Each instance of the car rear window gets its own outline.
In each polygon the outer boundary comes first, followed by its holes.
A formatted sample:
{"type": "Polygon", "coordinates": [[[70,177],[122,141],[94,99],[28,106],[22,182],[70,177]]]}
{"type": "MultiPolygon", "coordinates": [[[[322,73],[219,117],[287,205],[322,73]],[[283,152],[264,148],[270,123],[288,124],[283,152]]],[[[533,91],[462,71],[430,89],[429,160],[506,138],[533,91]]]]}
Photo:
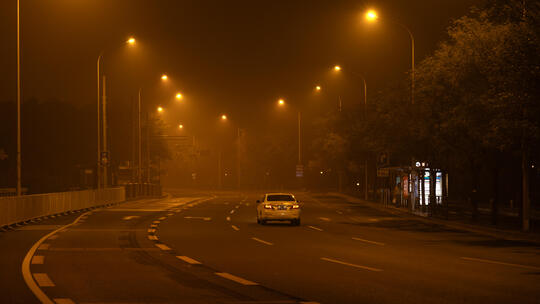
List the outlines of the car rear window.
{"type": "Polygon", "coordinates": [[[267,197],[267,201],[295,201],[294,197],[291,195],[268,195],[267,197]]]}

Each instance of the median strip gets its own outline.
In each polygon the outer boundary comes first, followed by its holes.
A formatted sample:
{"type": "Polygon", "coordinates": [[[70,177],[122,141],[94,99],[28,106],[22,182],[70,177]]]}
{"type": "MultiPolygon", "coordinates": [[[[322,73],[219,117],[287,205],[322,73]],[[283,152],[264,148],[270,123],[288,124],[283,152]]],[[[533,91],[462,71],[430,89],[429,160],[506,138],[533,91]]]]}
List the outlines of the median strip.
{"type": "Polygon", "coordinates": [[[321,260],[339,264],[356,268],[372,271],[376,272],[380,272],[384,270],[381,269],[373,268],[371,267],[353,264],[337,260],[329,258],[322,257],[321,260]]]}
{"type": "Polygon", "coordinates": [[[257,283],[253,282],[231,274],[227,273],[214,273],[217,275],[226,279],[228,279],[241,284],[249,286],[258,285],[257,283]]]}

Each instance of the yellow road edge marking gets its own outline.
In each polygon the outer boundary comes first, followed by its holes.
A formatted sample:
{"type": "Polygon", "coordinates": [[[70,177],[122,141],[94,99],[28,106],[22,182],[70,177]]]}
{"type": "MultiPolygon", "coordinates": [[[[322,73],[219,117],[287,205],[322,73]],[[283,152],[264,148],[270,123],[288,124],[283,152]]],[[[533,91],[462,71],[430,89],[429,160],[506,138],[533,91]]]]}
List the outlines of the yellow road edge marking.
{"type": "Polygon", "coordinates": [[[244,285],[251,286],[258,285],[257,283],[241,278],[228,273],[220,273],[216,272],[215,274],[226,279],[228,279],[241,284],[244,285]]]}
{"type": "Polygon", "coordinates": [[[355,237],[352,237],[353,240],[355,240],[368,243],[378,245],[383,246],[386,244],[384,243],[373,241],[367,240],[355,237]]]}
{"type": "Polygon", "coordinates": [[[36,255],[32,257],[31,264],[33,265],[40,264],[44,264],[44,256],[40,255],[36,255]]]}
{"type": "Polygon", "coordinates": [[[183,260],[183,261],[193,265],[202,264],[202,263],[194,259],[190,258],[186,256],[176,256],[178,259],[183,260]]]}
{"type": "Polygon", "coordinates": [[[54,287],[55,285],[46,273],[34,273],[33,276],[35,280],[40,287],[54,287]]]}
{"type": "Polygon", "coordinates": [[[376,272],[380,272],[383,271],[382,269],[374,268],[366,266],[358,265],[345,262],[329,258],[322,257],[321,260],[322,260],[339,264],[361,269],[368,270],[376,272]]]}
{"type": "Polygon", "coordinates": [[[465,257],[461,257],[461,259],[480,262],[493,264],[507,266],[522,268],[536,270],[540,270],[540,267],[531,266],[518,264],[502,262],[490,260],[475,258],[465,257]]]}
{"type": "Polygon", "coordinates": [[[232,229],[236,230],[234,231],[239,231],[240,230],[237,226],[233,225],[231,225],[232,229]]]}
{"type": "Polygon", "coordinates": [[[31,274],[30,269],[31,260],[36,251],[41,244],[47,239],[58,232],[62,231],[71,226],[77,223],[81,218],[81,217],[86,216],[92,212],[87,212],[75,219],[75,221],[70,224],[66,225],[55,230],[44,236],[35,243],[30,249],[27,253],[23,260],[21,268],[23,278],[26,284],[32,292],[38,299],[41,303],[46,304],[55,304],[39,287],[31,274]]]}
{"type": "Polygon", "coordinates": [[[273,243],[268,242],[255,237],[250,238],[261,243],[268,245],[273,245],[273,243]]]}

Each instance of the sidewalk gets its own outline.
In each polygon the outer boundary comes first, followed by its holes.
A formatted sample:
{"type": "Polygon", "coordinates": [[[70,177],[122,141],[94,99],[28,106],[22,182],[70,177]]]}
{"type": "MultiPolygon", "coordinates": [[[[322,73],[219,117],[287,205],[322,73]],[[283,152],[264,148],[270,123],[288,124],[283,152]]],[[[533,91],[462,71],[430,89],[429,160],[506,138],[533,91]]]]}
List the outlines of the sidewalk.
{"type": "Polygon", "coordinates": [[[397,215],[405,217],[408,216],[413,217],[417,220],[429,223],[434,223],[446,226],[455,229],[463,230],[500,239],[503,239],[515,241],[530,242],[540,244],[540,235],[537,231],[533,232],[521,232],[521,231],[505,229],[500,227],[488,226],[484,224],[466,223],[468,219],[464,218],[457,220],[447,220],[439,218],[422,216],[423,215],[411,213],[408,209],[395,207],[390,205],[386,206],[378,203],[363,200],[353,196],[341,193],[333,192],[327,194],[345,199],[349,202],[357,204],[361,204],[397,215]]]}

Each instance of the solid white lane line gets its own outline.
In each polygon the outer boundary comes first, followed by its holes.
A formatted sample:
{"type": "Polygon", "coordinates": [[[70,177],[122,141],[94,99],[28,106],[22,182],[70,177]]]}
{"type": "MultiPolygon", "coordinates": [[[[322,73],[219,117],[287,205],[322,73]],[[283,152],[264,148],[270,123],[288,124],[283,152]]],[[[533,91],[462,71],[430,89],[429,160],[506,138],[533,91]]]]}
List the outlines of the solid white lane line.
{"type": "Polygon", "coordinates": [[[33,276],[35,280],[40,287],[53,287],[55,286],[53,282],[51,280],[46,273],[34,273],[33,276]]]}
{"type": "Polygon", "coordinates": [[[44,262],[44,256],[39,255],[35,255],[35,257],[34,255],[31,261],[31,264],[35,265],[36,264],[43,264],[44,262]]]}
{"type": "Polygon", "coordinates": [[[156,229],[148,229],[147,232],[150,233],[155,233],[156,231],[156,229]]]}
{"type": "Polygon", "coordinates": [[[50,244],[44,243],[42,243],[42,245],[41,243],[37,249],[40,250],[48,250],[50,248],[50,244]]]}
{"type": "Polygon", "coordinates": [[[257,283],[241,278],[228,273],[220,273],[216,272],[215,274],[221,277],[234,281],[243,285],[253,286],[254,285],[258,285],[257,283]]]}
{"type": "Polygon", "coordinates": [[[460,258],[465,260],[472,261],[473,261],[486,263],[500,265],[514,267],[535,270],[539,271],[540,267],[525,265],[509,263],[496,261],[483,259],[467,257],[462,257],[460,258]]]}
{"type": "Polygon", "coordinates": [[[325,217],[320,217],[318,218],[324,221],[330,221],[330,219],[325,217]]]}
{"type": "Polygon", "coordinates": [[[176,256],[177,258],[186,262],[193,265],[202,264],[198,261],[193,259],[186,256],[176,256]]]}
{"type": "Polygon", "coordinates": [[[57,298],[53,299],[56,304],[75,304],[75,302],[68,298],[57,298]]]}
{"type": "Polygon", "coordinates": [[[148,235],[148,239],[152,241],[157,241],[158,240],[157,236],[153,235],[148,235]]]}
{"type": "Polygon", "coordinates": [[[264,244],[269,245],[273,245],[273,243],[268,242],[255,237],[252,237],[251,239],[264,244]]]}
{"type": "Polygon", "coordinates": [[[337,260],[329,258],[322,257],[321,260],[322,260],[339,264],[356,268],[377,272],[384,271],[381,269],[373,268],[371,267],[353,264],[337,260]]]}
{"type": "Polygon", "coordinates": [[[355,237],[352,237],[353,240],[355,240],[367,243],[383,246],[386,244],[384,243],[373,241],[368,240],[355,237]]]}
{"type": "Polygon", "coordinates": [[[230,214],[232,214],[236,211],[234,209],[230,211],[230,214]]]}
{"type": "Polygon", "coordinates": [[[170,250],[172,249],[167,246],[163,244],[156,244],[154,245],[162,250],[170,250]]]}
{"type": "Polygon", "coordinates": [[[229,221],[232,219],[230,217],[226,217],[226,220],[229,221]]]}
{"type": "Polygon", "coordinates": [[[161,217],[157,220],[164,220],[168,217],[163,216],[165,217],[161,217]]]}
{"type": "Polygon", "coordinates": [[[319,231],[323,231],[323,229],[313,226],[306,226],[309,228],[319,231]]]}
{"type": "Polygon", "coordinates": [[[237,226],[233,225],[231,225],[232,229],[236,230],[234,231],[239,231],[240,230],[237,226]]]}

